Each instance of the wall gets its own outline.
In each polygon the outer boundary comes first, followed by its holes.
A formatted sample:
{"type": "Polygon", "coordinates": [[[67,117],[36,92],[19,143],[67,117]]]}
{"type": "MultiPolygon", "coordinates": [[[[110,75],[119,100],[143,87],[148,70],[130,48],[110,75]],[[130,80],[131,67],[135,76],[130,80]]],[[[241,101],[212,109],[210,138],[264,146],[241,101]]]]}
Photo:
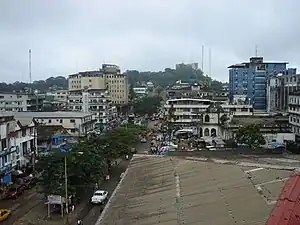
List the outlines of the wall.
{"type": "Polygon", "coordinates": [[[295,141],[295,134],[293,133],[278,133],[276,134],[265,134],[263,135],[265,139],[267,145],[275,141],[278,143],[283,144],[285,140],[288,141],[295,141]]]}

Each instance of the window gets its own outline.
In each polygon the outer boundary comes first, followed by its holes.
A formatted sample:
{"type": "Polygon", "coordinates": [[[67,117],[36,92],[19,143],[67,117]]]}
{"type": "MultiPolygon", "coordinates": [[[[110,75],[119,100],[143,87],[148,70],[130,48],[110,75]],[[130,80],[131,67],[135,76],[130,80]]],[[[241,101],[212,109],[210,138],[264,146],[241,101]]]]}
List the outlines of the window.
{"type": "Polygon", "coordinates": [[[70,119],[70,123],[75,123],[75,119],[70,119]]]}
{"type": "Polygon", "coordinates": [[[210,120],[210,119],[209,115],[206,115],[204,120],[205,122],[209,122],[210,120]]]}
{"type": "Polygon", "coordinates": [[[70,129],[71,133],[75,133],[75,129],[71,129],[71,131],[70,129]]]}
{"type": "Polygon", "coordinates": [[[52,122],[50,118],[48,121],[48,123],[51,123],[52,122]]]}
{"type": "Polygon", "coordinates": [[[7,139],[5,139],[1,141],[2,151],[7,148],[7,139]]]}
{"type": "Polygon", "coordinates": [[[64,120],[60,119],[60,123],[63,123],[63,121],[64,120]]]}

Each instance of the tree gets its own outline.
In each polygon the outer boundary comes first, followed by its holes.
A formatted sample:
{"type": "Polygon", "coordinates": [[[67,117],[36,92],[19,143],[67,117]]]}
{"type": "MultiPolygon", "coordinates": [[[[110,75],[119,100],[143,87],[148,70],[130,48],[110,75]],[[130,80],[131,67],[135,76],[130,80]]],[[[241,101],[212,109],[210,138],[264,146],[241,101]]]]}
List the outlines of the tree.
{"type": "Polygon", "coordinates": [[[260,128],[258,125],[252,124],[247,126],[239,128],[239,129],[236,134],[236,137],[235,137],[238,143],[245,144],[249,146],[250,148],[254,148],[254,149],[260,146],[260,145],[264,145],[266,143],[264,138],[261,132],[260,133],[260,128]]]}
{"type": "Polygon", "coordinates": [[[39,90],[43,92],[45,91],[45,92],[51,88],[62,89],[67,89],[68,87],[68,81],[65,77],[61,76],[56,76],[58,77],[51,77],[45,80],[41,80],[33,81],[31,84],[22,82],[17,82],[19,81],[10,84],[4,83],[5,82],[0,83],[0,90],[3,91],[7,92],[18,91],[23,91],[26,89],[39,90]]]}
{"type": "Polygon", "coordinates": [[[194,83],[196,82],[204,85],[205,89],[210,91],[211,90],[218,92],[221,92],[222,83],[204,75],[204,73],[199,69],[195,69],[188,67],[180,67],[176,69],[167,68],[163,71],[152,72],[150,71],[144,72],[140,72],[136,70],[129,70],[125,72],[128,77],[130,83],[144,83],[150,81],[152,81],[156,86],[160,86],[164,88],[174,84],[179,80],[183,80],[189,83],[194,83]]]}
{"type": "Polygon", "coordinates": [[[133,85],[130,85],[129,92],[129,98],[132,102],[136,97],[136,95],[133,88],[133,85]]]}
{"type": "Polygon", "coordinates": [[[130,153],[130,149],[138,140],[139,135],[144,131],[144,128],[132,125],[118,127],[112,130],[105,135],[78,141],[78,144],[71,146],[67,152],[62,152],[57,149],[50,150],[47,155],[40,156],[36,165],[36,171],[40,174],[38,183],[42,192],[46,195],[52,195],[52,194],[64,196],[65,194],[65,157],[67,162],[68,192],[70,195],[74,195],[80,198],[85,191],[95,187],[96,182],[98,184],[110,170],[111,164],[112,161],[125,155],[130,153]]]}
{"type": "Polygon", "coordinates": [[[134,103],[133,108],[135,114],[142,116],[147,114],[150,115],[157,113],[160,106],[161,97],[157,96],[150,96],[143,98],[134,103]]]}

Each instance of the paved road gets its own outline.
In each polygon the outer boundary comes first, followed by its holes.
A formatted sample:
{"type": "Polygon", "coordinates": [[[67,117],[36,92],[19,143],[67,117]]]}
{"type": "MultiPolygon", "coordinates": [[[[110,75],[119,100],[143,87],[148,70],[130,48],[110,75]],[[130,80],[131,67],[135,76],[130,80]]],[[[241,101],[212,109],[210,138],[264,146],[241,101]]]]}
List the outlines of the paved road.
{"type": "Polygon", "coordinates": [[[11,225],[14,223],[24,215],[28,213],[31,210],[42,202],[42,197],[40,194],[39,195],[35,189],[30,189],[32,190],[25,191],[25,192],[21,197],[16,200],[9,200],[1,201],[0,204],[0,208],[7,208],[12,210],[12,214],[9,218],[9,219],[1,223],[1,224],[6,225],[11,225]]]}
{"type": "MultiPolygon", "coordinates": [[[[131,160],[124,160],[122,161],[121,161],[117,168],[113,169],[111,174],[112,176],[110,180],[105,182],[101,185],[99,189],[105,190],[109,192],[109,199],[113,192],[119,182],[121,173],[125,172],[126,168],[127,168],[130,161],[131,160]]],[[[99,217],[104,206],[88,204],[86,208],[81,214],[78,219],[82,219],[85,225],[86,224],[91,225],[95,224],[98,218],[99,217]]],[[[89,198],[85,200],[89,201],[89,198]]]]}
{"type": "MultiPolygon", "coordinates": [[[[13,212],[11,217],[7,220],[0,224],[7,225],[18,224],[23,218],[28,217],[32,217],[27,214],[32,214],[33,211],[37,211],[38,214],[43,213],[39,217],[46,217],[46,213],[44,216],[45,209],[41,195],[37,193],[36,189],[32,189],[25,192],[21,197],[16,200],[6,200],[0,201],[0,208],[5,208],[12,209],[13,212]]],[[[111,194],[116,187],[119,181],[120,174],[125,171],[128,166],[130,160],[123,160],[118,167],[113,169],[112,173],[112,177],[110,181],[104,183],[100,188],[107,190],[111,194]]],[[[100,215],[101,213],[101,206],[94,206],[90,204],[87,204],[83,211],[79,213],[79,218],[84,220],[84,224],[94,224],[100,215]]],[[[137,150],[140,154],[149,149],[149,143],[142,143],[137,146],[137,150]]],[[[148,128],[152,128],[157,121],[150,121],[148,128]]],[[[91,199],[87,198],[84,200],[87,202],[91,199]]],[[[76,224],[76,221],[72,221],[72,222],[76,224]]],[[[46,223],[46,221],[43,222],[46,223]]]]}
{"type": "MultiPolygon", "coordinates": [[[[129,162],[129,160],[123,160],[119,165],[119,166],[112,171],[112,177],[110,181],[104,183],[100,188],[109,192],[109,198],[117,186],[119,182],[121,173],[125,171],[128,166],[129,162]]],[[[103,206],[94,206],[89,204],[83,211],[79,217],[79,218],[76,219],[82,219],[84,223],[90,225],[94,225],[101,214],[101,213],[103,206]]],[[[142,143],[138,145],[136,149],[138,153],[143,153],[143,152],[148,150],[150,145],[149,141],[146,143],[142,143]]],[[[148,128],[153,128],[155,123],[159,122],[157,121],[150,121],[148,125],[148,128]]],[[[89,201],[89,199],[86,200],[89,201]]]]}

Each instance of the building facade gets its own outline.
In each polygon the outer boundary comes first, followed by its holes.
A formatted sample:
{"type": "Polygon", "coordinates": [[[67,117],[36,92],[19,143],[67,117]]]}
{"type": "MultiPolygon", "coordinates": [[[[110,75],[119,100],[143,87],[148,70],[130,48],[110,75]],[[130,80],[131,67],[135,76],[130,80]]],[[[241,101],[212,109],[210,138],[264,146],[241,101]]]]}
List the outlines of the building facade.
{"type": "Polygon", "coordinates": [[[0,112],[8,112],[27,111],[40,111],[42,108],[45,97],[36,93],[17,92],[14,92],[10,93],[0,93],[0,112]]]}
{"type": "Polygon", "coordinates": [[[270,77],[268,81],[267,91],[268,101],[268,112],[286,112],[289,110],[290,98],[288,97],[293,96],[293,93],[300,90],[300,74],[294,74],[292,73],[296,73],[296,69],[293,70],[289,70],[291,71],[287,74],[278,74],[270,77]]]}
{"type": "Polygon", "coordinates": [[[147,96],[148,94],[148,88],[146,87],[134,87],[133,90],[136,95],[140,97],[147,96]]]}
{"type": "Polygon", "coordinates": [[[300,133],[300,92],[295,92],[289,96],[289,110],[288,108],[289,116],[289,122],[291,129],[292,132],[295,133],[296,136],[299,141],[300,133]]]}
{"type": "Polygon", "coordinates": [[[85,113],[93,113],[93,118],[96,122],[95,127],[96,125],[96,129],[105,130],[106,130],[111,122],[116,118],[117,114],[117,110],[116,106],[113,106],[108,91],[94,91],[86,89],[82,93],[82,111],[85,113]]]}
{"type": "Polygon", "coordinates": [[[98,71],[94,71],[80,72],[77,74],[69,75],[69,95],[70,100],[73,94],[81,95],[82,91],[86,89],[93,90],[100,90],[109,92],[111,102],[116,105],[124,105],[128,104],[129,100],[129,90],[128,79],[126,75],[120,73],[120,70],[118,66],[114,65],[107,64],[103,64],[101,69],[98,71]]]}
{"type": "Polygon", "coordinates": [[[47,92],[45,96],[46,96],[46,101],[48,101],[57,108],[60,109],[66,109],[68,105],[68,101],[69,91],[67,90],[53,90],[55,91],[47,92]]]}
{"type": "Polygon", "coordinates": [[[54,112],[19,112],[15,113],[15,117],[19,119],[19,120],[24,119],[22,120],[29,119],[33,119],[39,124],[45,126],[61,126],[72,136],[85,136],[94,130],[96,121],[93,118],[93,114],[89,113],[80,112],[60,111],[54,112]]]}
{"type": "Polygon", "coordinates": [[[11,174],[13,170],[19,169],[24,166],[28,166],[33,165],[37,151],[37,128],[36,124],[33,120],[23,119],[18,119],[12,114],[0,114],[0,136],[1,140],[0,145],[0,175],[1,183],[8,184],[12,181],[11,178],[11,174]]]}
{"type": "Polygon", "coordinates": [[[252,57],[249,62],[229,66],[229,100],[232,102],[234,98],[234,95],[245,95],[246,97],[245,102],[250,102],[253,106],[253,110],[259,110],[263,111],[267,110],[267,81],[270,75],[281,73],[293,73],[294,69],[286,69],[287,62],[264,62],[262,57],[252,57]]]}
{"type": "Polygon", "coordinates": [[[226,120],[230,120],[234,115],[243,116],[249,116],[253,114],[253,109],[251,105],[231,105],[221,102],[211,101],[213,100],[201,99],[184,98],[180,99],[173,99],[167,100],[164,106],[166,118],[172,114],[172,122],[180,127],[187,127],[196,126],[200,128],[200,136],[222,136],[223,132],[220,126],[226,120]]]}

